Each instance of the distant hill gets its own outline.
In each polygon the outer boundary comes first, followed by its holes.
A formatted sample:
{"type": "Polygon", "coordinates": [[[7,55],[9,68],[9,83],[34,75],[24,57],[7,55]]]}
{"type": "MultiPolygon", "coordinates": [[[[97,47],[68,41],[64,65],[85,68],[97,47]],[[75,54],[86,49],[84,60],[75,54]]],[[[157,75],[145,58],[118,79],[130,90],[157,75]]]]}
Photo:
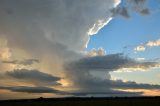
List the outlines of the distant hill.
{"type": "Polygon", "coordinates": [[[86,98],[82,97],[77,97],[59,98],[45,98],[41,97],[37,99],[31,99],[13,100],[1,100],[0,102],[0,106],[160,106],[160,97],[120,97],[100,98],[90,97],[86,98]]]}

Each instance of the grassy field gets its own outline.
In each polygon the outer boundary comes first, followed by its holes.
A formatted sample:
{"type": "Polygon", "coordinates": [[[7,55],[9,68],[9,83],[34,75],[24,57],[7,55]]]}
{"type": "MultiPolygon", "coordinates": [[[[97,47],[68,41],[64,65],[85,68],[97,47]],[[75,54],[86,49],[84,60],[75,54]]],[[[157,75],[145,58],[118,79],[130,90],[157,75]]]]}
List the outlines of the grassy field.
{"type": "Polygon", "coordinates": [[[136,97],[134,98],[60,98],[46,99],[42,98],[36,99],[17,100],[12,100],[0,101],[0,106],[160,106],[160,97],[136,97]]]}

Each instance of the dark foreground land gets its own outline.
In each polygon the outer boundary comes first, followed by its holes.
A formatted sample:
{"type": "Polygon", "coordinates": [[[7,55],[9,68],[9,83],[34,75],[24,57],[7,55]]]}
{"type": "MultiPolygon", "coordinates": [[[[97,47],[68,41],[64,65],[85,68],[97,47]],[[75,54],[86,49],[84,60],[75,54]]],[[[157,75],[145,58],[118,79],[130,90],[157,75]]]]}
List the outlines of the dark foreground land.
{"type": "Polygon", "coordinates": [[[112,98],[94,98],[90,97],[92,98],[54,98],[50,99],[46,98],[32,99],[14,100],[10,100],[0,101],[0,106],[160,106],[160,97],[134,97],[130,98],[126,97],[120,98],[116,97],[112,98]]]}

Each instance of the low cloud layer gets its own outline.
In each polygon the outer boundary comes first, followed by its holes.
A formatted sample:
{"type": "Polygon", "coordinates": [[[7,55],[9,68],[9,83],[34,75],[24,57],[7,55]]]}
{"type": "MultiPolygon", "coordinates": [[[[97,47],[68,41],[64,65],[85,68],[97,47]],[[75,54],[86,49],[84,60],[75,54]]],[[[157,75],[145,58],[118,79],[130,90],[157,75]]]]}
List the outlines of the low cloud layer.
{"type": "Polygon", "coordinates": [[[77,91],[67,92],[62,91],[47,87],[33,87],[23,86],[7,87],[0,86],[0,89],[3,90],[8,90],[14,92],[33,93],[31,94],[36,93],[51,93],[60,95],[64,95],[77,96],[88,96],[92,95],[99,96],[97,95],[102,96],[109,96],[107,97],[114,96],[138,96],[142,94],[142,92],[132,92],[122,91],[110,90],[102,92],[98,91],[100,92],[94,92],[90,91],[86,92],[77,91]]]}
{"type": "Polygon", "coordinates": [[[121,97],[125,96],[123,97],[130,96],[139,96],[143,93],[141,92],[129,92],[125,91],[115,90],[108,89],[108,90],[102,92],[100,91],[84,91],[86,92],[81,91],[83,92],[79,91],[72,92],[69,94],[76,96],[91,96],[104,97],[102,96],[107,97],[112,97],[110,96],[115,97],[113,96],[117,97],[121,97]]]}
{"type": "Polygon", "coordinates": [[[50,88],[46,87],[33,87],[23,86],[19,86],[15,87],[17,86],[13,87],[6,87],[0,86],[0,89],[9,90],[15,92],[19,92],[32,93],[59,93],[60,91],[50,88]]]}
{"type": "Polygon", "coordinates": [[[133,81],[129,81],[125,82],[121,80],[114,80],[116,81],[111,81],[110,85],[111,83],[111,87],[115,88],[116,89],[160,89],[160,85],[156,85],[152,84],[154,85],[150,84],[145,84],[141,83],[139,84],[133,81]]]}
{"type": "Polygon", "coordinates": [[[58,77],[56,77],[52,75],[42,72],[41,72],[37,70],[33,70],[21,69],[17,69],[15,70],[6,72],[6,75],[13,78],[20,80],[22,80],[32,82],[35,84],[41,84],[39,83],[50,85],[50,86],[53,85],[51,86],[56,85],[61,85],[56,81],[58,81],[62,78],[58,77]]]}
{"type": "Polygon", "coordinates": [[[109,54],[111,55],[99,56],[83,58],[77,61],[73,61],[73,62],[68,64],[67,68],[74,70],[74,69],[77,70],[84,71],[82,70],[86,71],[85,70],[91,71],[94,70],[101,71],[99,70],[106,71],[114,71],[125,68],[129,68],[142,69],[148,69],[156,67],[159,67],[160,64],[156,62],[139,62],[131,58],[127,57],[122,54],[109,54]]]}

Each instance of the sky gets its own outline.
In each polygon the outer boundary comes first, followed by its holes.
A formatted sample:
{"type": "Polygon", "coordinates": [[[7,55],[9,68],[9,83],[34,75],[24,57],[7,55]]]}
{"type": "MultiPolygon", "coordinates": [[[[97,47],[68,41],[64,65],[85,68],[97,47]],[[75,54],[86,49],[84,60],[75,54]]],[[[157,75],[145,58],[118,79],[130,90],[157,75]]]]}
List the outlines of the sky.
{"type": "Polygon", "coordinates": [[[159,71],[160,67],[160,32],[159,30],[160,26],[159,22],[160,16],[160,0],[44,0],[0,0],[0,100],[11,99],[38,98],[39,97],[57,97],[80,96],[84,97],[89,96],[103,96],[107,97],[120,96],[160,96],[159,89],[160,91],[160,75],[159,71]]]}

